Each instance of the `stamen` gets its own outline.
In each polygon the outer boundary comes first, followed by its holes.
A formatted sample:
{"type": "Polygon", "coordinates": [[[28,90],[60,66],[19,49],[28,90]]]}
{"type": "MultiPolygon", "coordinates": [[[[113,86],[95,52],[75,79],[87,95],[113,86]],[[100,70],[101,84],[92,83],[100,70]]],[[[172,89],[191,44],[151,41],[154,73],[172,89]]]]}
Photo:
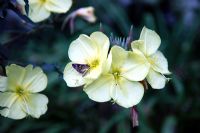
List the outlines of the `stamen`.
{"type": "MultiPolygon", "coordinates": [[[[120,70],[114,70],[113,73],[113,75],[116,81],[117,82],[117,81],[120,77],[120,72],[121,74],[120,70]]],[[[118,83],[116,83],[116,84],[117,84],[118,83]]]]}
{"type": "Polygon", "coordinates": [[[20,96],[22,96],[24,93],[24,89],[21,87],[17,87],[16,89],[16,93],[20,96]]]}

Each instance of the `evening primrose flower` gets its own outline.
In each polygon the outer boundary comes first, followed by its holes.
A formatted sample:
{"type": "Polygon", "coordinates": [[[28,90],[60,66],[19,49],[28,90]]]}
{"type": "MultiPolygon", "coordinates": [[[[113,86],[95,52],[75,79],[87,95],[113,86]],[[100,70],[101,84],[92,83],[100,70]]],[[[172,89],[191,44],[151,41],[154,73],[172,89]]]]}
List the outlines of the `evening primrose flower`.
{"type": "Polygon", "coordinates": [[[158,51],[158,49],[161,43],[161,40],[158,34],[155,32],[145,27],[144,27],[141,32],[139,40],[135,41],[134,40],[131,44],[133,52],[133,53],[137,52],[138,54],[139,52],[141,53],[145,56],[146,60],[145,64],[146,63],[150,65],[146,65],[146,69],[148,69],[148,73],[146,78],[151,87],[155,89],[159,89],[164,88],[165,84],[168,79],[163,75],[166,74],[170,74],[169,70],[168,69],[168,64],[167,60],[162,53],[163,52],[158,51]]]}
{"type": "MultiPolygon", "coordinates": [[[[56,13],[65,13],[69,10],[72,5],[72,0],[29,0],[29,14],[27,14],[30,19],[35,22],[39,22],[44,20],[48,18],[50,16],[51,12],[56,13]]],[[[26,14],[25,11],[25,4],[24,0],[17,0],[18,3],[22,6],[23,6],[23,13],[26,14]]]]}
{"type": "Polygon", "coordinates": [[[145,59],[142,53],[140,52],[134,52],[136,53],[126,51],[122,48],[117,46],[113,46],[115,47],[112,47],[111,52],[108,57],[108,60],[107,65],[104,70],[102,75],[97,79],[95,80],[90,84],[84,86],[84,91],[86,92],[90,99],[91,99],[98,102],[105,102],[110,100],[113,99],[113,101],[123,107],[128,108],[133,106],[137,104],[141,101],[142,98],[144,93],[144,89],[142,84],[135,81],[139,81],[144,79],[148,70],[149,64],[144,61],[145,59]],[[143,64],[140,62],[144,62],[143,64]],[[144,66],[147,65],[146,67],[144,66]]]}
{"type": "Polygon", "coordinates": [[[101,32],[95,32],[88,36],[83,34],[78,37],[78,39],[77,39],[70,44],[68,52],[69,59],[72,61],[66,65],[64,72],[64,79],[69,87],[74,87],[81,86],[99,77],[99,76],[102,72],[106,63],[110,42],[109,44],[109,40],[107,36],[101,32]]]}
{"type": "Polygon", "coordinates": [[[0,77],[0,106],[4,108],[0,110],[0,114],[3,116],[14,119],[21,119],[29,115],[35,118],[38,118],[47,111],[47,107],[48,99],[45,95],[37,93],[45,89],[47,85],[47,77],[39,67],[33,68],[32,64],[25,67],[26,68],[13,64],[11,65],[6,67],[6,71],[7,77],[1,76],[0,77]]]}

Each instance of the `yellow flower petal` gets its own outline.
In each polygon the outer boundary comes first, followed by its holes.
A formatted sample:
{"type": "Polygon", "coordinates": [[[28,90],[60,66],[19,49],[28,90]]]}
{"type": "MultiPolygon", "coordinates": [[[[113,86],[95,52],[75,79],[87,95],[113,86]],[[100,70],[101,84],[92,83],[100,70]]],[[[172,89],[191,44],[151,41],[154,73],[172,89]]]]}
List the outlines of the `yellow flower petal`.
{"type": "Polygon", "coordinates": [[[142,52],[146,55],[149,56],[156,52],[159,47],[161,43],[161,40],[159,36],[156,32],[145,27],[142,30],[141,34],[140,35],[140,39],[138,40],[142,40],[145,42],[140,44],[143,44],[139,47],[142,52]]]}
{"type": "Polygon", "coordinates": [[[88,71],[86,75],[83,77],[86,79],[96,79],[101,75],[102,71],[102,65],[98,65],[98,66],[88,71]]]}
{"type": "Polygon", "coordinates": [[[150,84],[153,89],[160,89],[164,88],[165,85],[167,80],[164,76],[157,72],[152,69],[151,68],[147,76],[147,80],[149,84],[150,84]]]}
{"type": "Polygon", "coordinates": [[[111,67],[112,61],[112,56],[111,51],[108,55],[108,57],[104,63],[103,65],[103,69],[102,73],[105,74],[109,72],[111,67]]]}
{"type": "Polygon", "coordinates": [[[121,67],[123,71],[122,71],[121,75],[127,79],[131,80],[132,81],[140,81],[144,79],[148,73],[149,71],[150,65],[147,60],[145,56],[140,51],[136,49],[134,49],[133,52],[129,52],[127,59],[126,59],[121,67]]]}
{"type": "Polygon", "coordinates": [[[163,54],[161,53],[163,52],[158,51],[157,52],[149,57],[149,59],[152,63],[152,67],[154,70],[163,74],[170,74],[169,70],[168,69],[168,64],[167,60],[163,54]]]}
{"type": "Polygon", "coordinates": [[[25,72],[24,76],[23,80],[24,79],[21,86],[23,88],[25,88],[31,92],[35,93],[38,92],[39,92],[45,89],[47,85],[47,76],[44,74],[42,69],[38,67],[34,68],[33,67],[32,65],[27,65],[29,66],[25,67],[25,72]]]}
{"type": "Polygon", "coordinates": [[[76,87],[81,86],[85,84],[85,80],[82,75],[83,74],[78,73],[72,66],[72,62],[71,62],[67,64],[64,71],[64,80],[66,81],[67,85],[67,86],[72,87],[76,87]]]}
{"type": "Polygon", "coordinates": [[[144,93],[144,89],[142,85],[138,82],[133,82],[132,80],[132,82],[124,78],[120,78],[120,80],[118,80],[117,84],[113,87],[111,93],[111,97],[113,98],[114,102],[115,102],[121,106],[127,108],[131,107],[137,104],[141,101],[142,98],[144,93]]]}
{"type": "Polygon", "coordinates": [[[71,61],[77,63],[83,64],[87,64],[87,61],[93,58],[99,54],[98,52],[98,48],[97,44],[92,41],[88,36],[84,35],[80,35],[79,38],[72,42],[69,47],[68,54],[71,61]]]}
{"type": "Polygon", "coordinates": [[[6,67],[6,71],[8,78],[7,77],[8,83],[8,89],[14,91],[17,89],[15,88],[21,87],[21,88],[29,90],[31,92],[39,92],[45,89],[47,85],[47,78],[45,74],[43,72],[41,68],[37,67],[33,69],[33,67],[34,66],[30,65],[25,68],[22,67],[14,64],[11,65],[6,67]]]}
{"type": "Polygon", "coordinates": [[[15,93],[9,92],[2,92],[4,93],[0,93],[0,106],[2,107],[6,107],[10,108],[11,107],[14,102],[15,104],[16,98],[17,100],[17,95],[15,93]]]}
{"type": "MultiPolygon", "coordinates": [[[[60,13],[64,13],[68,11],[72,5],[72,0],[29,0],[29,12],[28,16],[32,21],[36,22],[40,22],[48,18],[49,17],[51,12],[60,13]]],[[[22,6],[22,11],[25,15],[26,14],[25,9],[25,4],[24,0],[17,0],[17,3],[22,6]]]]}
{"type": "Polygon", "coordinates": [[[0,113],[2,116],[14,119],[21,119],[25,117],[26,117],[27,114],[22,110],[23,106],[21,100],[22,99],[17,99],[9,108],[5,108],[1,110],[0,109],[0,113]]]}
{"type": "Polygon", "coordinates": [[[110,74],[106,74],[108,75],[103,75],[98,78],[98,79],[94,81],[90,84],[84,87],[84,90],[87,94],[89,98],[95,101],[100,102],[105,102],[110,100],[111,99],[110,94],[110,90],[113,86],[114,87],[115,82],[114,81],[114,77],[110,74]]]}
{"type": "Polygon", "coordinates": [[[99,48],[99,51],[102,53],[100,53],[103,60],[102,59],[103,63],[105,61],[107,57],[110,44],[109,39],[106,35],[101,32],[93,32],[90,36],[91,39],[96,43],[99,48]]]}
{"type": "Polygon", "coordinates": [[[52,12],[59,13],[65,13],[66,12],[71,8],[72,4],[72,0],[46,0],[45,5],[44,5],[46,9],[52,12]]]}
{"type": "Polygon", "coordinates": [[[33,3],[29,5],[30,9],[29,7],[29,12],[28,16],[32,21],[36,22],[40,22],[46,19],[50,16],[50,11],[49,11],[45,8],[43,4],[37,3],[33,3]]]}
{"type": "Polygon", "coordinates": [[[25,73],[25,69],[22,67],[14,64],[10,64],[12,65],[6,67],[7,81],[7,86],[8,90],[15,91],[16,87],[20,86],[22,84],[24,77],[25,73]]]}
{"type": "Polygon", "coordinates": [[[30,115],[35,118],[38,118],[42,115],[46,113],[47,109],[48,98],[45,95],[41,94],[29,94],[27,100],[28,101],[23,101],[23,110],[29,115],[30,115]]]}
{"type": "Polygon", "coordinates": [[[7,77],[1,76],[0,77],[0,91],[5,91],[7,88],[7,77]]]}
{"type": "Polygon", "coordinates": [[[121,67],[125,61],[128,55],[128,52],[126,51],[122,48],[118,46],[114,46],[111,48],[112,58],[112,65],[111,66],[113,70],[121,68],[121,67]]]}
{"type": "MultiPolygon", "coordinates": [[[[140,47],[143,47],[144,43],[144,41],[143,40],[136,40],[132,42],[131,41],[131,46],[132,50],[136,49],[140,50],[143,49],[140,47]]],[[[142,52],[143,51],[141,51],[141,52],[142,52]]]]}

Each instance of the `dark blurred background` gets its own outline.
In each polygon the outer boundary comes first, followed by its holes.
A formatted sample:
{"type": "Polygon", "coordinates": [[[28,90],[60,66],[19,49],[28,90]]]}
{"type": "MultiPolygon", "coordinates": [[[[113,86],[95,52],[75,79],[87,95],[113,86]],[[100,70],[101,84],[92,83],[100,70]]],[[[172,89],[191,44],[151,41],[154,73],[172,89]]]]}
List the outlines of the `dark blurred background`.
{"type": "Polygon", "coordinates": [[[23,65],[32,64],[41,66],[47,74],[49,81],[47,89],[43,93],[49,97],[48,112],[39,119],[34,119],[30,117],[17,121],[2,117],[0,117],[0,133],[95,133],[130,133],[134,132],[141,133],[187,133],[200,132],[200,56],[199,52],[200,48],[200,0],[73,0],[73,6],[68,13],[60,15],[53,14],[48,20],[37,24],[22,21],[20,16],[13,8],[7,9],[7,5],[0,6],[0,61],[1,65],[0,70],[1,74],[5,74],[3,71],[4,66],[11,63],[23,65]],[[83,33],[88,35],[93,32],[98,30],[101,22],[103,26],[103,31],[109,36],[111,32],[116,36],[126,37],[132,24],[133,26],[133,38],[138,40],[141,29],[144,25],[156,31],[160,35],[162,42],[160,49],[169,61],[169,69],[172,73],[170,81],[163,90],[154,90],[149,87],[142,100],[137,106],[139,118],[139,126],[134,128],[132,126],[130,114],[130,110],[114,105],[110,102],[106,103],[97,103],[90,100],[81,88],[68,88],[62,77],[62,72],[65,66],[69,61],[67,53],[70,42],[83,33]],[[76,9],[92,5],[95,9],[95,13],[98,19],[96,23],[90,24],[82,19],[78,18],[75,20],[74,33],[70,35],[70,27],[68,24],[65,29],[61,31],[61,25],[66,16],[76,9]]]}

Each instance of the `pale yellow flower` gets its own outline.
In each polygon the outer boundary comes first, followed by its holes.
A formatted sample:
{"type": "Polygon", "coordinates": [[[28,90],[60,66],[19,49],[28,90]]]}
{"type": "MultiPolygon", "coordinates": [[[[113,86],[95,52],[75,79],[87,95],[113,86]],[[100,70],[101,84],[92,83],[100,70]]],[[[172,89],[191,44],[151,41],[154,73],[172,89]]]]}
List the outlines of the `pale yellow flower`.
{"type": "Polygon", "coordinates": [[[102,72],[103,72],[105,64],[106,64],[107,57],[110,44],[109,42],[109,38],[101,32],[95,32],[88,36],[83,34],[78,37],[78,39],[77,39],[70,44],[68,52],[68,55],[71,61],[71,62],[66,65],[64,72],[64,79],[69,87],[74,87],[81,86],[99,77],[102,72]]]}
{"type": "Polygon", "coordinates": [[[137,104],[141,101],[142,98],[144,93],[144,89],[141,83],[135,81],[139,81],[144,79],[146,75],[145,76],[147,70],[145,66],[145,65],[149,66],[149,64],[144,64],[140,65],[141,61],[145,62],[145,58],[143,56],[140,52],[136,53],[126,51],[120,47],[116,46],[112,47],[111,52],[108,57],[108,61],[104,70],[100,77],[92,82],[92,83],[84,86],[84,91],[86,92],[90,99],[91,99],[98,102],[104,102],[108,101],[112,99],[118,104],[123,107],[128,108],[133,106],[137,104]]]}
{"type": "Polygon", "coordinates": [[[4,108],[0,110],[0,114],[3,116],[14,119],[21,119],[29,115],[35,118],[38,118],[47,111],[47,107],[48,99],[45,95],[37,93],[45,89],[47,85],[47,78],[45,74],[43,73],[42,69],[38,67],[34,68],[33,67],[32,65],[28,65],[26,68],[13,64],[11,65],[6,67],[6,71],[7,77],[1,76],[0,77],[0,106],[4,108]]]}
{"type": "Polygon", "coordinates": [[[170,74],[169,70],[168,69],[168,64],[167,60],[162,53],[163,52],[158,51],[158,49],[161,43],[161,40],[159,36],[156,32],[144,27],[141,32],[139,40],[135,41],[134,40],[131,44],[133,52],[134,53],[140,53],[144,55],[146,60],[144,61],[146,62],[141,61],[141,63],[150,64],[145,66],[145,69],[147,69],[147,77],[146,77],[148,82],[151,86],[151,87],[155,89],[159,89],[164,88],[165,85],[167,80],[169,80],[163,75],[166,74],[170,74]]]}
{"type": "MultiPolygon", "coordinates": [[[[29,0],[29,14],[27,14],[30,19],[35,22],[39,22],[44,20],[48,18],[52,12],[55,13],[65,13],[69,10],[72,5],[72,0],[29,0]]],[[[23,11],[25,15],[25,11],[24,4],[25,6],[24,0],[17,0],[18,3],[22,6],[23,6],[23,11]]]]}

